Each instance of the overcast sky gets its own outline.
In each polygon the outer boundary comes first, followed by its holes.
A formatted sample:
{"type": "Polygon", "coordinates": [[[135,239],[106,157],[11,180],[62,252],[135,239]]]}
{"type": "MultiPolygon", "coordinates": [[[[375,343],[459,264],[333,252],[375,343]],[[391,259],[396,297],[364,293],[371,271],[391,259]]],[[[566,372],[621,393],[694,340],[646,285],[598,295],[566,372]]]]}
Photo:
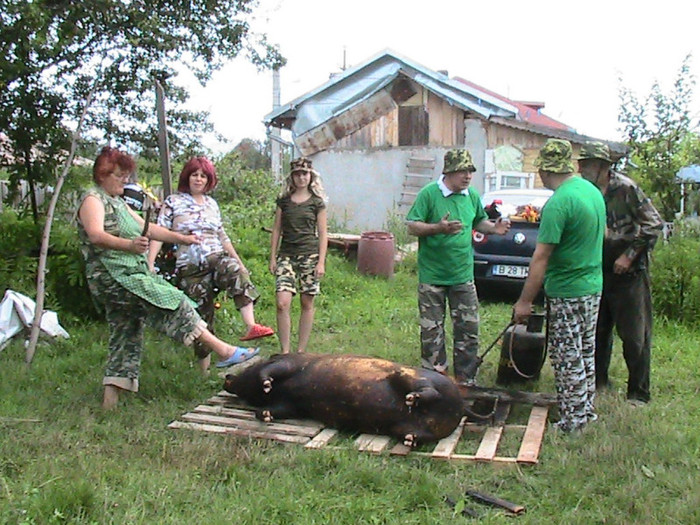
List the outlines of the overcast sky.
{"type": "MultiPolygon", "coordinates": [[[[685,56],[691,54],[691,72],[700,76],[700,10],[694,2],[675,0],[659,2],[617,0],[577,2],[538,0],[471,1],[465,0],[356,0],[347,3],[330,0],[261,0],[251,24],[253,30],[267,35],[270,42],[278,44],[288,63],[281,71],[281,97],[282,105],[326,82],[330,73],[340,71],[344,64],[350,68],[388,48],[432,70],[447,70],[450,77],[459,76],[512,99],[545,102],[543,112],[585,134],[612,140],[620,139],[617,120],[620,82],[644,98],[656,80],[665,93],[669,93],[685,56]]],[[[265,129],[260,121],[272,108],[272,73],[260,73],[241,56],[216,74],[205,89],[193,83],[191,108],[211,111],[214,127],[230,141],[229,145],[206,141],[217,152],[228,151],[243,138],[264,139],[265,129]]],[[[700,117],[700,96],[695,95],[691,105],[695,118],[700,117]]]]}

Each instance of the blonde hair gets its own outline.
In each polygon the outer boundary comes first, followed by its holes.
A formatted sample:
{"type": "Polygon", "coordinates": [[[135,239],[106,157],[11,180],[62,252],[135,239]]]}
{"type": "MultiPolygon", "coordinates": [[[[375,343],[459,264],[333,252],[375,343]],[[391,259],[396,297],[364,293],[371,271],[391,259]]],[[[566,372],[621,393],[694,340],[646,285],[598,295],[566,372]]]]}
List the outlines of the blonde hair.
{"type": "Polygon", "coordinates": [[[293,181],[293,173],[300,171],[305,171],[309,172],[311,176],[308,188],[311,193],[317,197],[321,198],[324,202],[328,202],[328,198],[323,187],[319,173],[315,170],[311,168],[304,168],[303,170],[297,169],[293,169],[288,175],[285,180],[284,188],[281,197],[286,197],[291,195],[295,191],[296,187],[293,181]]]}

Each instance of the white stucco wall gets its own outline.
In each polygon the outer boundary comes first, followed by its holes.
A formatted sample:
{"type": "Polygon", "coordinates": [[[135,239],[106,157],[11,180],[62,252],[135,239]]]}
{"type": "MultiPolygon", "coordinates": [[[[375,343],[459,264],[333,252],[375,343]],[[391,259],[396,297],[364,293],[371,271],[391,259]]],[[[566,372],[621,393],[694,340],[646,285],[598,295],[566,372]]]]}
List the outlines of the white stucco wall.
{"type": "MultiPolygon", "coordinates": [[[[398,205],[401,197],[408,161],[411,157],[432,158],[436,160],[433,172],[433,180],[437,179],[442,170],[444,153],[449,148],[441,147],[398,147],[388,149],[366,150],[325,151],[312,156],[314,168],[321,174],[323,183],[329,198],[328,213],[335,223],[348,231],[367,231],[384,229],[389,215],[398,205]]],[[[467,124],[466,147],[472,152],[477,171],[473,181],[474,186],[481,194],[484,184],[484,153],[486,149],[486,136],[482,126],[467,124]]]]}

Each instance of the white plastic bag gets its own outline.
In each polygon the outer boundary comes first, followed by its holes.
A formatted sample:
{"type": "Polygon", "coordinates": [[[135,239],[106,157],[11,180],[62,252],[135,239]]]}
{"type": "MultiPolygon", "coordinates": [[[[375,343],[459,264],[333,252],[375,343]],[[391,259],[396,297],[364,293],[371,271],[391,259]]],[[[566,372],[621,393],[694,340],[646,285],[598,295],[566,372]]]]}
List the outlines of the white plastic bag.
{"type": "MultiPolygon", "coordinates": [[[[22,294],[11,290],[7,290],[0,306],[0,350],[4,347],[11,338],[26,327],[31,327],[34,317],[36,305],[32,299],[22,294]]],[[[65,330],[58,322],[57,314],[52,311],[44,311],[42,317],[40,326],[42,331],[53,337],[59,336],[65,338],[69,338],[69,334],[65,330]]]]}

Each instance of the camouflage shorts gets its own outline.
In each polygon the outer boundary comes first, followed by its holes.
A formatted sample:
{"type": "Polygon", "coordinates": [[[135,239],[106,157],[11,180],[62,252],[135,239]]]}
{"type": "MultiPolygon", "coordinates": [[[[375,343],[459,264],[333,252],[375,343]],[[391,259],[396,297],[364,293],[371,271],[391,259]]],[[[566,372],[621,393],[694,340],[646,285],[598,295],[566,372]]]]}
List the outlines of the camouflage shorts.
{"type": "Polygon", "coordinates": [[[319,254],[311,254],[313,255],[281,256],[277,257],[276,278],[276,292],[289,292],[293,294],[297,293],[296,285],[298,281],[299,287],[298,292],[304,295],[318,295],[320,292],[320,283],[315,274],[315,270],[319,260],[319,254]]]}
{"type": "Polygon", "coordinates": [[[420,283],[418,289],[418,298],[420,318],[422,367],[446,373],[448,366],[445,345],[445,327],[446,303],[449,302],[450,312],[453,328],[453,363],[455,379],[459,381],[466,381],[474,378],[477,369],[469,370],[477,354],[479,321],[477,292],[473,282],[449,286],[440,286],[420,283]]]}
{"type": "Polygon", "coordinates": [[[601,294],[594,294],[575,298],[547,298],[548,316],[548,346],[555,379],[560,416],[560,421],[556,424],[561,430],[570,431],[583,427],[587,422],[597,419],[594,408],[595,392],[595,332],[601,294]]]}

